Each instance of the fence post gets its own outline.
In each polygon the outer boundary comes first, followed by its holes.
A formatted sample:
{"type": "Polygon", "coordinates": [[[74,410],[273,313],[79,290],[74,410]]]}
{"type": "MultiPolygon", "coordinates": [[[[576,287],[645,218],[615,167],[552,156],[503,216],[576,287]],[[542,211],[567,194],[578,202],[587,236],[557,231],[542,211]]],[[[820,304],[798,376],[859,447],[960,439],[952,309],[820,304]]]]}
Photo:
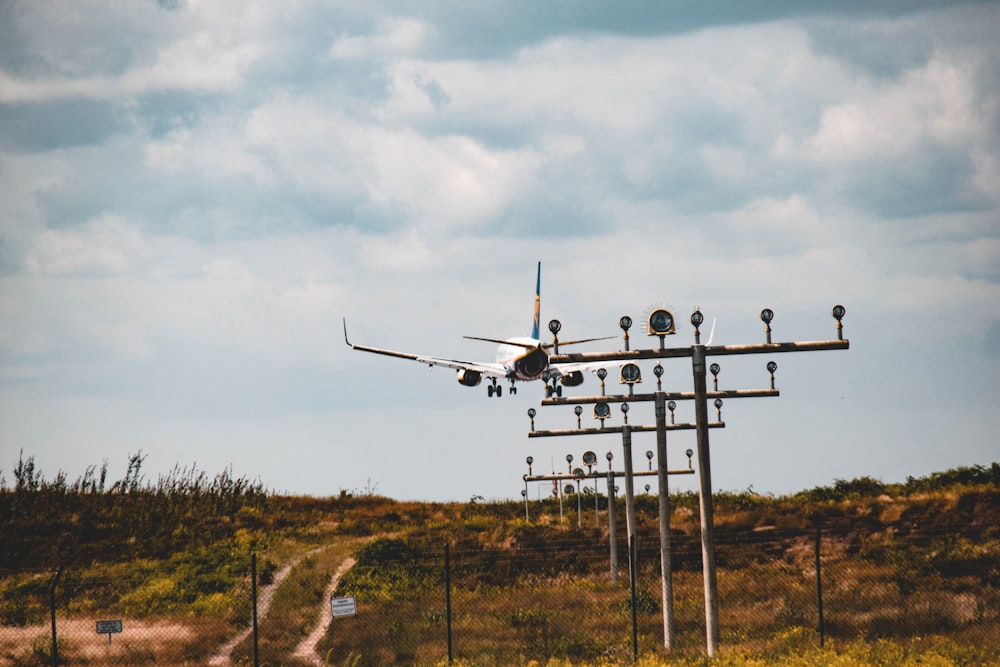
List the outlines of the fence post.
{"type": "Polygon", "coordinates": [[[815,539],[815,559],[817,600],[818,614],[818,629],[820,640],[820,647],[824,647],[824,634],[825,636],[823,606],[821,568],[820,552],[821,548],[821,527],[817,524],[815,539]]]}
{"type": "Polygon", "coordinates": [[[52,644],[52,663],[53,667],[58,667],[57,629],[56,628],[56,596],[55,594],[57,583],[65,566],[60,565],[51,583],[49,591],[50,597],[51,630],[52,644]]]}
{"type": "Polygon", "coordinates": [[[450,570],[450,546],[446,541],[445,546],[445,586],[446,608],[447,641],[448,663],[450,666],[453,662],[452,629],[451,608],[451,593],[450,570]]]}
{"type": "Polygon", "coordinates": [[[252,584],[251,588],[253,613],[252,620],[253,642],[253,661],[254,667],[259,667],[258,638],[258,611],[256,553],[252,551],[251,556],[251,572],[252,584]]]}

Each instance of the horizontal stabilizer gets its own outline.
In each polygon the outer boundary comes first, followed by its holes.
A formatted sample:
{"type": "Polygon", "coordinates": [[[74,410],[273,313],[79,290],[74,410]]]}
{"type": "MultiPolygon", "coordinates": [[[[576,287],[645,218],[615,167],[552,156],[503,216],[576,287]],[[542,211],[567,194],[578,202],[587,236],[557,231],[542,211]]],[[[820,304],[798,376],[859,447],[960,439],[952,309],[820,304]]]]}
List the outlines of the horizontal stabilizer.
{"type": "Polygon", "coordinates": [[[511,340],[505,340],[481,337],[463,336],[465,339],[481,341],[494,343],[502,345],[508,345],[521,347],[527,350],[533,350],[539,347],[537,343],[526,342],[511,340]]]}

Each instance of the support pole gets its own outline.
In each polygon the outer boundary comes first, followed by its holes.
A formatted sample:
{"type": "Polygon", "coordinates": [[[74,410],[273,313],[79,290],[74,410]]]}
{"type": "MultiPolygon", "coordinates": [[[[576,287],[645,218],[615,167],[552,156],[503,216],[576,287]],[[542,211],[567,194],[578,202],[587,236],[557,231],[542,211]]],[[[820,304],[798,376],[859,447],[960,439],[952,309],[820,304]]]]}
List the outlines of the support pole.
{"type": "Polygon", "coordinates": [[[528,483],[526,478],[525,480],[524,498],[525,502],[525,517],[526,523],[530,523],[529,509],[528,494],[528,483]]]}
{"type": "Polygon", "coordinates": [[[636,569],[634,565],[636,558],[636,542],[635,535],[629,536],[629,556],[632,566],[630,569],[630,587],[632,634],[632,642],[633,664],[638,660],[638,639],[637,616],[636,581],[636,569]]]}
{"type": "Polygon", "coordinates": [[[578,528],[582,529],[582,509],[581,486],[579,480],[577,482],[577,489],[578,513],[578,528]]]}
{"type": "MultiPolygon", "coordinates": [[[[625,479],[627,538],[629,544],[631,544],[636,532],[636,522],[634,500],[634,488],[632,454],[631,445],[631,429],[627,424],[622,427],[622,435],[625,479]]],[[[636,564],[634,559],[630,559],[630,569],[636,569],[636,564]]]]}
{"type": "Polygon", "coordinates": [[[657,447],[659,498],[659,522],[662,595],[664,647],[668,652],[674,648],[675,630],[673,612],[672,571],[669,525],[670,520],[670,504],[668,484],[668,474],[665,395],[662,391],[657,391],[655,402],[655,410],[657,429],[657,447]]]}
{"type": "MultiPolygon", "coordinates": [[[[594,486],[595,508],[594,517],[595,515],[595,528],[599,529],[599,501],[598,482],[596,476],[594,479],[594,486]]],[[[590,471],[588,467],[588,475],[590,471]]]]}
{"type": "Polygon", "coordinates": [[[610,556],[610,566],[611,578],[613,582],[618,582],[618,566],[616,542],[616,523],[615,500],[615,491],[614,486],[615,478],[614,473],[610,468],[607,475],[608,485],[608,514],[609,534],[610,556]]]}
{"type": "Polygon", "coordinates": [[[702,344],[692,346],[692,367],[694,383],[699,483],[699,495],[706,626],[706,644],[708,657],[713,657],[717,652],[719,640],[718,609],[713,519],[713,507],[709,440],[705,350],[702,344]]]}

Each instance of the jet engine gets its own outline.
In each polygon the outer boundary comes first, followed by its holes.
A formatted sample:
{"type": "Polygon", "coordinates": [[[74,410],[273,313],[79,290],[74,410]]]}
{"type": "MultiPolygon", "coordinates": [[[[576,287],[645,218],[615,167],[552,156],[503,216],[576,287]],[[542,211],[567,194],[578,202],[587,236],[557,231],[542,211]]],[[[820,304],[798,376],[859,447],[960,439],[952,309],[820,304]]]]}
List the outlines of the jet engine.
{"type": "Polygon", "coordinates": [[[572,371],[561,376],[560,381],[563,385],[572,387],[577,386],[583,383],[584,379],[583,373],[580,371],[572,371]]]}
{"type": "Polygon", "coordinates": [[[470,387],[477,386],[482,381],[482,373],[478,371],[467,369],[460,369],[457,374],[457,379],[460,384],[470,387]]]}
{"type": "Polygon", "coordinates": [[[526,354],[516,359],[514,363],[518,377],[522,379],[538,379],[548,366],[548,354],[539,347],[532,350],[526,354]]]}

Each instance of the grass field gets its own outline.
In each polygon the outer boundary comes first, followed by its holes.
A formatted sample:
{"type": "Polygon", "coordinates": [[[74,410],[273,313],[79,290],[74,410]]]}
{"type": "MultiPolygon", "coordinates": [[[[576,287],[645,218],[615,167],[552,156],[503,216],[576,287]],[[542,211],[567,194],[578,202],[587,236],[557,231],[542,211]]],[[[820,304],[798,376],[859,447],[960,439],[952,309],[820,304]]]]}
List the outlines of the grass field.
{"type": "Polygon", "coordinates": [[[110,484],[94,472],[70,484],[62,475],[49,482],[23,457],[15,470],[15,487],[0,490],[0,666],[51,665],[51,601],[55,599],[60,665],[177,665],[252,664],[251,606],[250,560],[256,553],[260,596],[267,596],[270,610],[259,619],[258,645],[260,665],[446,665],[449,629],[454,663],[465,667],[498,665],[599,666],[632,664],[632,604],[636,610],[638,665],[1000,665],[1000,466],[957,469],[891,486],[864,477],[779,498],[744,493],[716,495],[720,649],[711,660],[706,656],[697,498],[690,494],[672,496],[671,533],[676,643],[669,655],[663,648],[656,497],[637,498],[637,596],[630,598],[624,535],[618,535],[620,572],[616,582],[609,569],[606,498],[600,498],[599,529],[590,504],[580,529],[572,509],[562,521],[552,501],[532,501],[528,523],[520,502],[416,503],[348,492],[327,499],[269,495],[256,483],[180,469],[153,484],[142,479],[140,455],[131,461],[126,479],[110,484]],[[311,658],[296,657],[296,650],[317,625],[332,578],[349,557],[358,562],[340,578],[336,594],[356,596],[359,615],[331,622],[311,658]],[[820,551],[824,613],[824,646],[819,645],[815,552],[817,529],[822,537],[820,551]],[[125,631],[111,640],[94,632],[94,620],[123,618],[125,631]]]}

